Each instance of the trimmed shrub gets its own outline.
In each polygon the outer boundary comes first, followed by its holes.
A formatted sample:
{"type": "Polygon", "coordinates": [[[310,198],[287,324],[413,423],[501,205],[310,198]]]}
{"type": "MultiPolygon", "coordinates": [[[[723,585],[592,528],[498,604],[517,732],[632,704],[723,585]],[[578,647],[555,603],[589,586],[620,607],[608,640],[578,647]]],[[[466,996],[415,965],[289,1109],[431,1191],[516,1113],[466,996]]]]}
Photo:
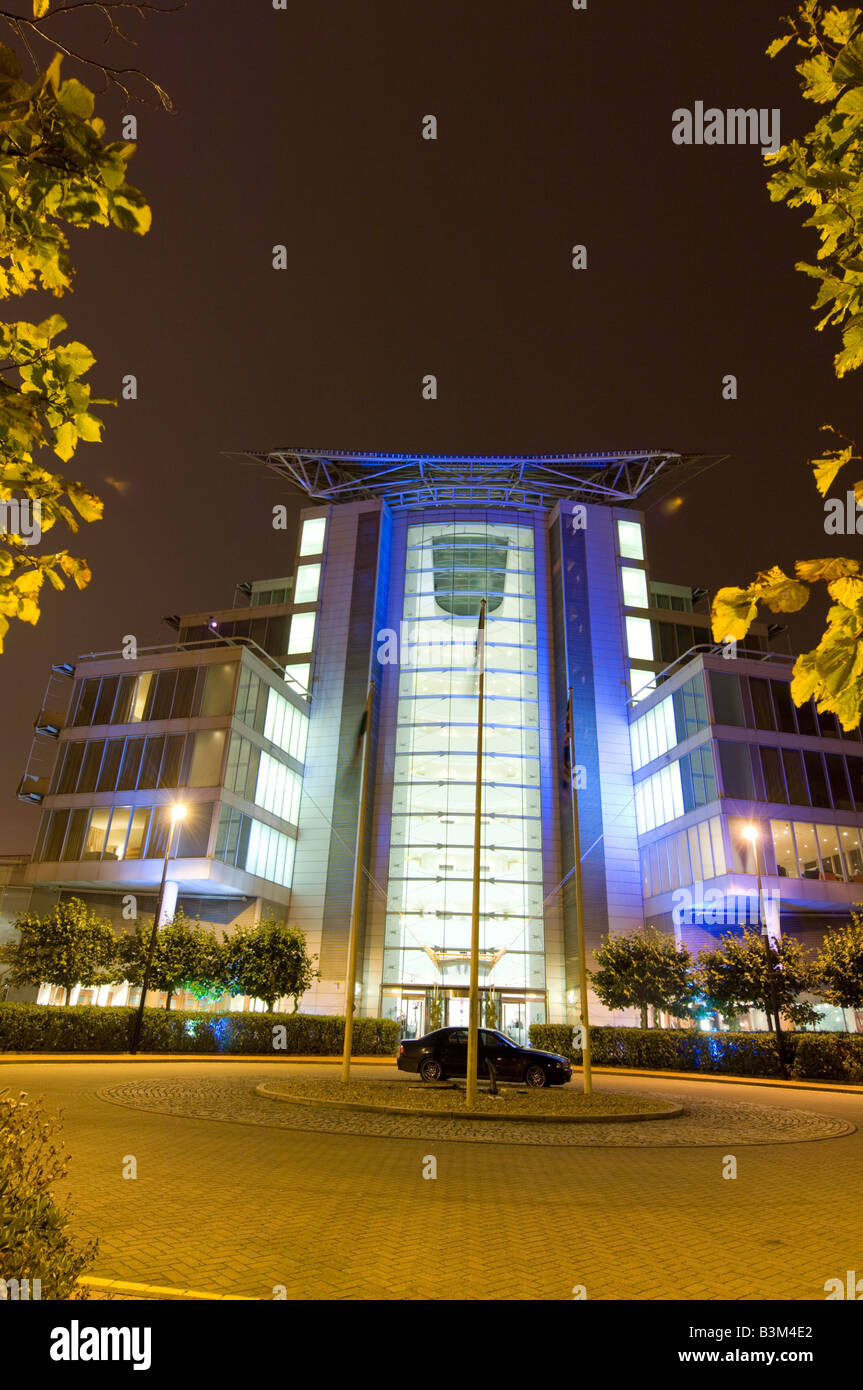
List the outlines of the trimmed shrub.
{"type": "MultiPolygon", "coordinates": [[[[599,1027],[591,1029],[591,1054],[593,1063],[599,1066],[622,1067],[746,1076],[777,1077],[781,1075],[775,1039],[772,1033],[716,1033],[685,1029],[646,1029],[623,1027],[599,1027]]],[[[577,1062],[581,1060],[581,1052],[573,1047],[573,1029],[564,1025],[533,1024],[530,1029],[530,1041],[534,1047],[559,1053],[577,1062]]],[[[790,1062],[794,1059],[803,1040],[841,1036],[785,1033],[784,1037],[786,1056],[790,1062]]],[[[809,1073],[793,1072],[800,1077],[809,1073]]]]}
{"type": "Polygon", "coordinates": [[[792,1072],[792,1076],[858,1084],[863,1083],[863,1036],[837,1033],[804,1034],[799,1037],[792,1072]]]}
{"type": "MultiPolygon", "coordinates": [[[[339,1055],[343,1049],[345,1017],[271,1013],[210,1013],[149,1008],[145,1010],[139,1051],[159,1053],[234,1053],[264,1055],[339,1055]],[[274,1049],[274,1027],[285,1028],[278,1036],[279,1050],[274,1049]]],[[[121,1007],[75,1006],[47,1006],[3,1002],[0,1006],[0,1051],[31,1052],[128,1052],[136,1009],[121,1007]]],[[[396,1055],[399,1027],[395,1020],[378,1018],[354,1018],[352,1055],[396,1055]]]]}

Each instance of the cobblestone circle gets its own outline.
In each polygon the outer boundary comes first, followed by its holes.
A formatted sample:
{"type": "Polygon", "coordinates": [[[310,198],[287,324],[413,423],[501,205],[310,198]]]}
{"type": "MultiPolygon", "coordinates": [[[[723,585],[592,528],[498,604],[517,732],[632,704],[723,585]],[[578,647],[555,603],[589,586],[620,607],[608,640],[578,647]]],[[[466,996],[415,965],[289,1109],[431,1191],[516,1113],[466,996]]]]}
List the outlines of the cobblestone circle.
{"type": "Polygon", "coordinates": [[[201,1079],[133,1081],[97,1089],[96,1097],[112,1104],[163,1114],[278,1129],[386,1138],[548,1146],[644,1148],[661,1147],[699,1147],[790,1143],[842,1137],[856,1132],[853,1124],[802,1110],[771,1108],[747,1102],[692,1100],[689,1096],[665,1094],[657,1098],[682,1105],[684,1112],[679,1118],[642,1123],[550,1124],[500,1121],[493,1125],[478,1122],[304,1107],[270,1101],[256,1094],[254,1087],[267,1077],[249,1077],[240,1082],[201,1079]]]}

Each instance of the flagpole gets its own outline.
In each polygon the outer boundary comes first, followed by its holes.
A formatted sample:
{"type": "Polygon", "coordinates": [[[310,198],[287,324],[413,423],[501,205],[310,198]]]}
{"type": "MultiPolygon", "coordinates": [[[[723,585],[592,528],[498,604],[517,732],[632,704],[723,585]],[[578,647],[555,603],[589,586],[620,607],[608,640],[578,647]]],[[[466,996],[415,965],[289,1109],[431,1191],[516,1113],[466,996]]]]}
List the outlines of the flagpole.
{"type": "Polygon", "coordinates": [[[351,918],[345,989],[345,1028],[341,1079],[344,1084],[350,1081],[350,1074],[358,946],[359,924],[365,832],[365,809],[369,754],[371,713],[374,688],[374,681],[370,679],[364,713],[363,754],[359,796],[359,808],[351,918]]]}
{"type": "Polygon", "coordinates": [[[469,1017],[466,1086],[466,1108],[475,1107],[477,1095],[479,1006],[479,947],[482,787],[482,756],[484,701],[484,639],[486,600],[482,598],[480,607],[477,642],[478,686],[478,712],[474,828],[473,885],[469,1003],[469,1017]]]}
{"type": "Polygon", "coordinates": [[[583,1090],[585,1095],[592,1095],[592,1080],[590,1034],[588,1011],[588,990],[584,928],[583,889],[576,779],[576,770],[574,740],[574,724],[572,704],[572,687],[568,692],[567,719],[569,763],[573,833],[573,846],[575,881],[577,926],[577,948],[580,989],[580,1007],[582,1038],[583,1090]]]}

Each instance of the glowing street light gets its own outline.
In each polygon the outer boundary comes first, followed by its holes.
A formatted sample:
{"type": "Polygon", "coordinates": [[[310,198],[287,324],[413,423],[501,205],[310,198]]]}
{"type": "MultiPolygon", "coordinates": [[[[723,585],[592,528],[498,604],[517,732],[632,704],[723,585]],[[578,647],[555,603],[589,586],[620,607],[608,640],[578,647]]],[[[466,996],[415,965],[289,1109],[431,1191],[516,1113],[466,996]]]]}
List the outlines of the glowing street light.
{"type": "Polygon", "coordinates": [[[146,997],[157,935],[159,929],[165,893],[168,863],[170,859],[175,827],[186,817],[187,809],[183,803],[175,803],[169,810],[169,825],[160,888],[142,981],[140,999],[135,1021],[130,1048],[132,1054],[136,1053],[139,1045],[146,997]]]}

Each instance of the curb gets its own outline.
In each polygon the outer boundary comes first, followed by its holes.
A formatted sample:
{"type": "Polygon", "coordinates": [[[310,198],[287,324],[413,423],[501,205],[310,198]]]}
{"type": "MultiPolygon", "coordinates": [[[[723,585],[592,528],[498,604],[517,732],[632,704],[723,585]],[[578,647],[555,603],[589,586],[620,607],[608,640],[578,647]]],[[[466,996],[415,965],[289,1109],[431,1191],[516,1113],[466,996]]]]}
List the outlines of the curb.
{"type": "MultiPolygon", "coordinates": [[[[289,1054],[285,1055],[264,1054],[162,1053],[141,1054],[117,1053],[100,1054],[92,1053],[22,1053],[0,1052],[0,1065],[28,1064],[119,1063],[133,1064],[156,1063],[196,1063],[206,1062],[259,1064],[263,1062],[291,1063],[309,1063],[338,1066],[342,1064],[342,1055],[289,1054]]],[[[395,1065],[396,1057],[373,1055],[369,1056],[351,1056],[352,1065],[395,1065]]]]}
{"type": "Polygon", "coordinates": [[[342,1109],[408,1117],[451,1119],[475,1122],[559,1123],[574,1124],[607,1123],[626,1123],[674,1118],[683,1114],[683,1106],[669,1105],[660,1110],[648,1112],[587,1115],[477,1113],[467,1113],[463,1110],[451,1110],[401,1107],[363,1102],[345,1101],[292,1096],[271,1091],[267,1082],[255,1086],[255,1092],[266,1099],[288,1104],[327,1109],[342,1109]]]}
{"type": "Polygon", "coordinates": [[[188,1289],[180,1289],[172,1287],[129,1282],[89,1276],[81,1276],[75,1281],[78,1285],[96,1290],[129,1294],[135,1293],[156,1296],[162,1299],[175,1299],[180,1301],[259,1301],[246,1296],[211,1293],[188,1289]]]}
{"type": "MultiPolygon", "coordinates": [[[[863,1085],[799,1079],[763,1078],[710,1073],[687,1072],[633,1068],[594,1066],[591,1073],[612,1076],[616,1075],[669,1080],[756,1086],[793,1090],[797,1089],[823,1093],[841,1093],[863,1096],[863,1085]]],[[[583,1068],[573,1063],[573,1077],[583,1075],[583,1068]]]]}
{"type": "MultiPolygon", "coordinates": [[[[263,1062],[341,1066],[341,1055],[290,1054],[282,1056],[271,1054],[156,1053],[142,1054],[112,1053],[22,1053],[0,1052],[0,1065],[107,1063],[141,1064],[164,1063],[246,1063],[259,1065],[263,1062]]],[[[842,1083],[799,1079],[764,1078],[708,1073],[601,1066],[592,1066],[593,1075],[642,1077],[653,1079],[750,1086],[764,1086],[778,1089],[805,1090],[821,1093],[844,1093],[863,1097],[863,1084],[842,1083]]],[[[395,1056],[352,1056],[352,1065],[395,1066],[395,1056]]],[[[573,1062],[573,1078],[583,1075],[583,1069],[573,1062]]]]}

